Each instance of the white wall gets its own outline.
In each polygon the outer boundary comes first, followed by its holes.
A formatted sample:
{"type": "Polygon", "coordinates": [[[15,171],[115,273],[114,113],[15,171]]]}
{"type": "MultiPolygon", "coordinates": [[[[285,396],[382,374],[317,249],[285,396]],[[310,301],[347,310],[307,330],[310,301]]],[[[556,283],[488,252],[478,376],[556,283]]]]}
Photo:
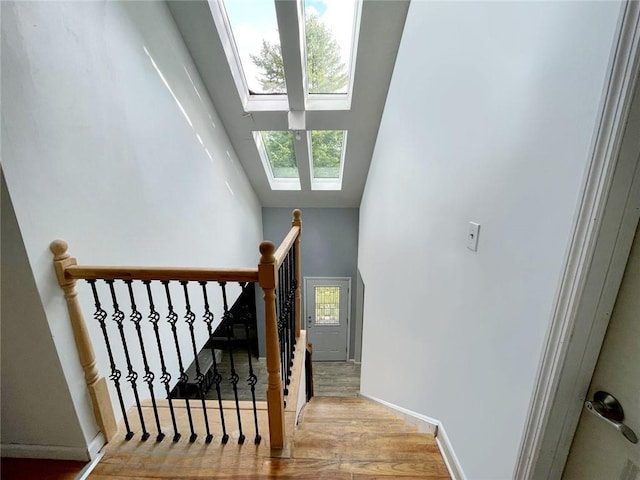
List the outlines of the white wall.
{"type": "Polygon", "coordinates": [[[596,123],[619,11],[616,2],[416,2],[411,4],[361,207],[359,266],[366,288],[361,392],[442,421],[468,479],[506,479],[512,477],[546,331],[549,325],[596,123]],[[468,221],[482,224],[477,254],[464,247],[468,221]]]}
{"type": "MultiPolygon", "coordinates": [[[[9,195],[2,175],[1,196],[1,256],[0,295],[2,299],[0,313],[2,318],[0,339],[2,372],[1,378],[1,430],[4,456],[9,444],[45,446],[50,449],[63,450],[83,444],[84,439],[63,374],[41,302],[37,301],[38,295],[9,195]],[[43,429],[42,424],[49,428],[43,429]]],[[[73,453],[82,455],[82,449],[73,453]]]]}
{"type": "MultiPolygon", "coordinates": [[[[62,294],[55,279],[48,247],[52,239],[64,238],[81,264],[114,264],[212,266],[256,266],[259,256],[257,248],[262,236],[261,207],[246,177],[164,2],[98,2],[48,3],[2,2],[2,161],[8,187],[39,296],[31,301],[41,302],[86,441],[90,441],[97,433],[62,294]]],[[[85,285],[80,291],[88,320],[94,308],[85,285]]],[[[104,349],[96,346],[101,371],[108,374],[104,349]]],[[[96,322],[89,322],[95,346],[100,338],[96,322]]],[[[2,402],[21,402],[21,398],[3,394],[2,402]]],[[[17,312],[7,318],[3,309],[3,322],[18,321],[17,312]]],[[[54,427],[46,422],[40,426],[45,433],[54,427]]],[[[13,434],[2,429],[3,442],[13,434]]]]}

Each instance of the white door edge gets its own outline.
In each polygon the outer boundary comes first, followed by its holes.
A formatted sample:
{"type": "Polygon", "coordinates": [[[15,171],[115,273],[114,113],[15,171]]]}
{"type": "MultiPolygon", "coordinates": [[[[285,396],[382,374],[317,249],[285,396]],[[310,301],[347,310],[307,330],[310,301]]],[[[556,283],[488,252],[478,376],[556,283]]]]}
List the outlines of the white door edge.
{"type": "MultiPolygon", "coordinates": [[[[640,36],[640,2],[626,2],[622,8],[617,40],[612,57],[611,73],[605,88],[600,122],[597,126],[590,164],[574,226],[574,233],[566,258],[563,278],[557,294],[554,314],[547,335],[545,348],[538,370],[537,381],[532,397],[514,475],[515,479],[559,479],[563,470],[587,390],[608,323],[606,308],[614,303],[626,262],[638,219],[638,210],[631,205],[616,205],[622,197],[627,198],[638,183],[629,181],[614,192],[611,188],[623,171],[633,172],[634,166],[618,165],[618,155],[639,72],[640,36]],[[605,268],[595,268],[595,259],[607,257],[605,268]],[[618,230],[618,235],[611,239],[604,234],[612,228],[618,230]],[[596,294],[597,302],[593,302],[589,292],[596,294]]],[[[638,157],[624,161],[638,163],[638,157]]]]}
{"type": "Polygon", "coordinates": [[[303,279],[303,298],[305,299],[304,304],[304,320],[305,330],[307,327],[307,320],[308,316],[306,299],[307,297],[307,287],[308,281],[332,281],[330,280],[339,281],[346,281],[348,284],[347,322],[346,335],[346,344],[347,346],[346,361],[349,361],[350,355],[350,343],[352,323],[351,314],[351,300],[352,292],[351,277],[310,277],[305,276],[303,279]]]}

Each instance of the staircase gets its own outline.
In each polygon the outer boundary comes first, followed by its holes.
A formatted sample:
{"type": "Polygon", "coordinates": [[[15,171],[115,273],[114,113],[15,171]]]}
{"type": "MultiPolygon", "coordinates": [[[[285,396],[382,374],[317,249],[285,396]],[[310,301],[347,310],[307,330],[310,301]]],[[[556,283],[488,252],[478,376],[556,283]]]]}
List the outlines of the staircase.
{"type": "Polygon", "coordinates": [[[132,440],[113,442],[107,446],[106,453],[89,478],[96,480],[147,478],[161,479],[172,478],[230,478],[253,479],[261,478],[356,479],[390,478],[450,479],[433,435],[418,432],[416,427],[407,424],[379,405],[359,397],[314,397],[304,408],[290,443],[275,458],[266,441],[257,446],[250,442],[240,445],[233,442],[223,445],[215,440],[207,445],[200,437],[193,443],[182,441],[175,443],[132,440]]]}

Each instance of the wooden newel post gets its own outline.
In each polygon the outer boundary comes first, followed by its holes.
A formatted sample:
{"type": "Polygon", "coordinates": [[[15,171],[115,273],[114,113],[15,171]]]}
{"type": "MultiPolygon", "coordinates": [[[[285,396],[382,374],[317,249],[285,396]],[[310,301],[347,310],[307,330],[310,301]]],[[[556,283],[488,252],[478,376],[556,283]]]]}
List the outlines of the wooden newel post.
{"type": "Polygon", "coordinates": [[[75,280],[66,278],[64,270],[70,266],[78,265],[76,260],[67,253],[68,244],[62,240],[56,240],[50,244],[50,249],[54,255],[54,266],[58,281],[64,293],[73,330],[76,345],[93,406],[94,414],[98,425],[108,442],[117,434],[117,426],[105,378],[99,375],[93,348],[77,297],[75,280]]]}
{"type": "Polygon", "coordinates": [[[296,288],[295,297],[295,332],[296,338],[299,338],[301,326],[301,313],[302,315],[301,306],[301,285],[302,281],[301,268],[301,255],[300,240],[302,232],[302,227],[301,210],[295,209],[293,212],[292,226],[297,226],[301,228],[295,241],[295,252],[296,250],[295,263],[296,288]]]}
{"type": "Polygon", "coordinates": [[[265,312],[266,360],[268,376],[267,397],[270,444],[271,448],[280,449],[284,448],[284,402],[282,382],[280,374],[280,351],[278,335],[275,288],[277,284],[277,275],[276,260],[274,255],[275,247],[272,242],[265,241],[261,243],[260,248],[261,257],[259,267],[259,283],[264,292],[265,312]]]}

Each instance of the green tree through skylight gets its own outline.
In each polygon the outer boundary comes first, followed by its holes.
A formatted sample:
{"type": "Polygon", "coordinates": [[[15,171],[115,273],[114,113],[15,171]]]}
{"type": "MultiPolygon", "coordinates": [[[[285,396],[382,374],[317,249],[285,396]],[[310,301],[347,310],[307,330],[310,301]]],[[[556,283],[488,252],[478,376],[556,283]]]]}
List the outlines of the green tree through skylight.
{"type": "MultiPolygon", "coordinates": [[[[317,14],[311,14],[306,17],[305,29],[308,70],[308,90],[313,93],[330,93],[346,91],[348,78],[345,64],[341,60],[339,43],[333,38],[331,30],[326,27],[317,14]]],[[[263,38],[261,50],[258,55],[251,54],[250,57],[260,72],[259,81],[265,92],[279,92],[286,91],[284,67],[279,45],[275,44],[263,38]]]]}
{"type": "MultiPolygon", "coordinates": [[[[307,14],[305,26],[308,72],[308,90],[313,93],[329,93],[346,91],[348,77],[345,64],[341,60],[339,44],[334,38],[330,29],[326,27],[317,14],[307,14]]],[[[313,131],[311,135],[314,172],[314,178],[339,178],[344,135],[344,131],[327,130],[325,131],[313,131]]],[[[259,81],[264,91],[273,93],[285,91],[285,72],[279,45],[263,40],[260,54],[250,56],[259,73],[259,81]]],[[[289,132],[270,131],[265,139],[265,146],[274,169],[288,170],[293,166],[292,161],[295,157],[293,150],[293,144],[289,139],[289,132]]]]}

